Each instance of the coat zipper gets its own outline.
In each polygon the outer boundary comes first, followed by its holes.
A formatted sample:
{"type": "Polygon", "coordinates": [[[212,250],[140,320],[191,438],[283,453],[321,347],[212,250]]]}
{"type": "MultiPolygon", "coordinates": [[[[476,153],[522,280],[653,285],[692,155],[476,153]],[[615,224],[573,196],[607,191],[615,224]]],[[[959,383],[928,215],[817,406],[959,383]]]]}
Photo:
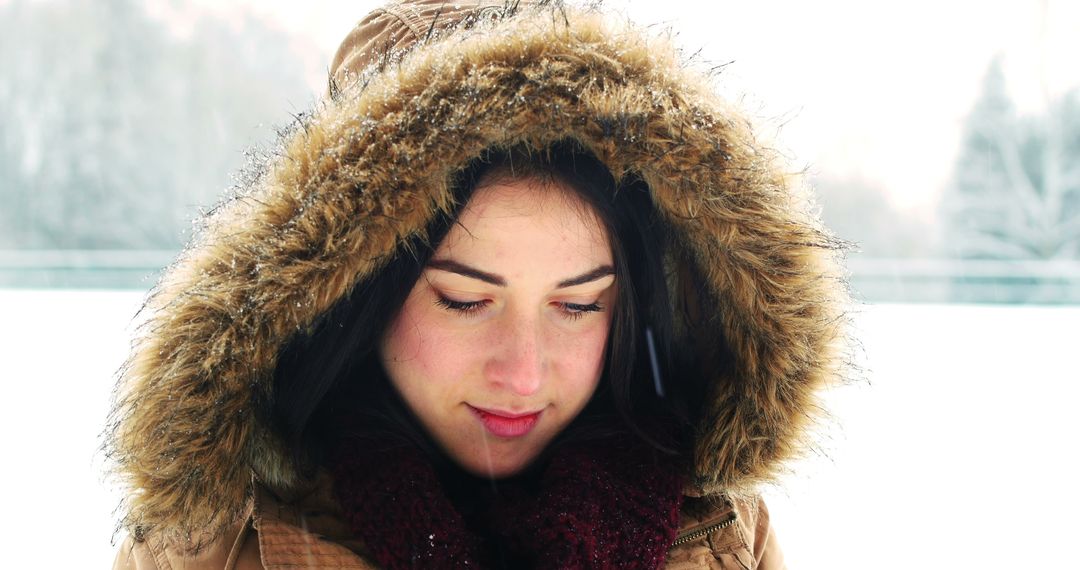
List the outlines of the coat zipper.
{"type": "Polygon", "coordinates": [[[674,547],[699,539],[715,531],[729,527],[737,521],[737,513],[733,512],[727,519],[698,529],[693,530],[677,538],[671,546],[674,547]]]}

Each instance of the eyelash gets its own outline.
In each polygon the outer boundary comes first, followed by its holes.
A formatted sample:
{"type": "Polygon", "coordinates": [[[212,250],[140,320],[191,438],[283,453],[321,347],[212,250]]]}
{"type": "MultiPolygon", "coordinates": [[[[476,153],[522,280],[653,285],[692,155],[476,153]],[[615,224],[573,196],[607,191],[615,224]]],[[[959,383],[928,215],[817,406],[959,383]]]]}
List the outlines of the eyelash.
{"type": "Polygon", "coordinates": [[[467,302],[455,301],[441,296],[436,300],[436,304],[449,310],[455,312],[470,316],[480,311],[488,301],[481,301],[467,302]]]}
{"type": "MultiPolygon", "coordinates": [[[[477,313],[487,305],[488,301],[479,301],[467,302],[457,301],[440,296],[436,301],[437,305],[454,312],[460,313],[467,316],[471,316],[477,313]]],[[[603,311],[604,307],[597,302],[588,304],[560,303],[563,308],[564,317],[571,321],[575,321],[583,317],[586,313],[599,312],[603,311]]]]}

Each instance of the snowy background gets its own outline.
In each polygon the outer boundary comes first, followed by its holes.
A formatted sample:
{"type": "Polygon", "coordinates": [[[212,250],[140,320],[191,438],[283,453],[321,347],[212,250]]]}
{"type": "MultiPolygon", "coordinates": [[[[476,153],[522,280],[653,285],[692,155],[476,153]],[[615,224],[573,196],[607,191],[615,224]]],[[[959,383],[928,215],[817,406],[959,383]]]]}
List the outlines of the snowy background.
{"type": "MultiPolygon", "coordinates": [[[[857,318],[869,381],[837,390],[830,398],[835,418],[828,432],[829,457],[809,461],[766,495],[780,541],[792,569],[989,568],[1077,568],[1072,547],[1080,530],[1076,440],[1080,432],[1076,329],[1080,321],[1080,306],[1054,308],[944,305],[881,305],[864,307],[857,318]]],[[[3,483],[9,497],[5,506],[6,568],[40,567],[40,557],[47,554],[50,567],[108,568],[114,555],[113,536],[119,492],[103,478],[104,461],[98,449],[115,372],[126,354],[142,292],[0,290],[0,345],[4,353],[5,407],[0,423],[5,460],[3,483]],[[66,534],[60,544],[53,529],[60,527],[66,534]]]]}
{"type": "MultiPolygon", "coordinates": [[[[607,0],[608,5],[659,31],[671,26],[677,45],[722,68],[716,87],[753,118],[816,190],[825,221],[839,236],[859,244],[848,258],[854,286],[868,304],[857,317],[867,382],[837,390],[829,397],[835,420],[826,431],[827,456],[806,461],[766,497],[791,569],[1074,567],[1080,510],[1076,357],[1080,302],[1080,3],[1074,0],[918,0],[889,4],[845,0],[744,2],[607,0]]],[[[191,221],[231,185],[246,155],[321,95],[333,49],[358,18],[383,0],[0,0],[0,323],[4,414],[0,414],[8,515],[1,524],[10,548],[4,567],[40,567],[43,554],[56,567],[105,567],[112,561],[118,491],[105,480],[99,443],[115,371],[127,353],[135,313],[145,290],[191,235],[191,221]],[[54,537],[59,526],[69,532],[60,545],[54,537]]]]}

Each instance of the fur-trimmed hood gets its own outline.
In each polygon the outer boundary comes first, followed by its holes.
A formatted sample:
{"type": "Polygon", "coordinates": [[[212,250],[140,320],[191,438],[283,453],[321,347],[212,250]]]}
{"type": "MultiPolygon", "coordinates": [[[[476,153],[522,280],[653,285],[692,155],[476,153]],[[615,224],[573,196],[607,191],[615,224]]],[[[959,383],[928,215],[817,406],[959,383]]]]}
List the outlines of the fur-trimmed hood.
{"type": "MultiPolygon", "coordinates": [[[[815,393],[839,374],[845,341],[843,276],[836,261],[837,244],[822,231],[781,158],[758,141],[743,114],[717,97],[708,74],[695,70],[666,39],[589,9],[552,2],[478,8],[461,1],[479,17],[437,19],[425,29],[392,12],[413,45],[396,36],[368,46],[362,73],[339,75],[331,97],[300,119],[251,180],[207,217],[203,228],[151,292],[144,309],[149,313],[119,378],[107,451],[129,488],[124,523],[132,529],[154,529],[183,536],[217,529],[239,515],[250,495],[252,470],[267,485],[290,489],[300,477],[268,424],[273,370],[281,347],[382,266],[403,241],[421,233],[438,211],[452,208],[451,175],[489,147],[528,144],[540,149],[565,138],[576,139],[606,164],[615,177],[637,176],[649,186],[658,214],[674,231],[671,290],[693,308],[693,320],[676,323],[680,342],[692,343],[712,380],[697,438],[693,483],[699,492],[744,491],[776,478],[785,462],[806,449],[808,431],[819,408],[815,393]]],[[[360,70],[339,57],[336,68],[360,70]]]]}

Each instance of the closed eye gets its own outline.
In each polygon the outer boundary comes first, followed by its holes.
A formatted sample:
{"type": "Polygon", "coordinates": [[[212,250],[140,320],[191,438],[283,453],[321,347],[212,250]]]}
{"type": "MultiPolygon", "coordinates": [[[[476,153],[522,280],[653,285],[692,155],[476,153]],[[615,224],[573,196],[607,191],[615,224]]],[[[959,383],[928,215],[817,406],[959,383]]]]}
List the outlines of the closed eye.
{"type": "Polygon", "coordinates": [[[488,300],[466,302],[462,301],[457,301],[444,297],[440,295],[436,300],[436,304],[448,310],[466,315],[472,315],[478,313],[481,309],[488,304],[488,300]]]}
{"type": "Polygon", "coordinates": [[[562,306],[567,319],[572,320],[577,320],[583,317],[586,313],[599,312],[603,311],[605,309],[597,302],[587,304],[565,303],[560,303],[562,306]]]}
{"type": "MultiPolygon", "coordinates": [[[[473,301],[458,301],[439,295],[435,301],[437,305],[451,311],[467,316],[475,315],[491,302],[487,300],[473,301]]],[[[584,304],[560,302],[556,303],[567,320],[575,321],[583,317],[588,313],[601,312],[605,308],[598,302],[584,304]]]]}

